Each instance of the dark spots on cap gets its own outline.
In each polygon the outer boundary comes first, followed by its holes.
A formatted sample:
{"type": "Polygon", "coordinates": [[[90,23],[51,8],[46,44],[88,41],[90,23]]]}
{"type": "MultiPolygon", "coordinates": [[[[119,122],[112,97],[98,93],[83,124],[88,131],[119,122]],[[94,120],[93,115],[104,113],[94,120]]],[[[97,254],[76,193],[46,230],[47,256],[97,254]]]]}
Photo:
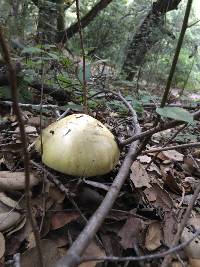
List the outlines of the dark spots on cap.
{"type": "Polygon", "coordinates": [[[50,132],[53,136],[55,132],[52,130],[50,130],[50,132]]]}

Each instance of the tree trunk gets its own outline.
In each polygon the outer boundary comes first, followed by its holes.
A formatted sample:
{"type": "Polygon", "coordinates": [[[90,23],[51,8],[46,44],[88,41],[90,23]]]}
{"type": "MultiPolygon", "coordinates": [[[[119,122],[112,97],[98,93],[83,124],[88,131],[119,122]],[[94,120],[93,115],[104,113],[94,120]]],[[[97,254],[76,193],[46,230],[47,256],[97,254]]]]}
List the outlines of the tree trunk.
{"type": "Polygon", "coordinates": [[[38,24],[37,30],[38,34],[38,41],[39,43],[48,44],[53,44],[57,42],[60,37],[61,39],[60,34],[62,34],[63,33],[65,21],[64,20],[65,15],[64,14],[64,0],[58,0],[54,1],[53,0],[46,2],[43,4],[37,3],[35,0],[34,3],[39,7],[38,24]]]}
{"type": "MultiPolygon", "coordinates": [[[[98,14],[101,11],[109,5],[112,1],[113,0],[100,0],[82,19],[81,17],[81,24],[82,28],[85,28],[98,14]]],[[[62,38],[60,41],[61,42],[64,44],[66,41],[72,37],[77,33],[78,33],[79,27],[78,22],[75,22],[77,23],[73,24],[61,34],[62,38]]]]}
{"type": "Polygon", "coordinates": [[[129,45],[122,69],[122,74],[125,74],[127,80],[132,81],[139,67],[143,64],[145,56],[148,51],[158,40],[158,35],[156,34],[159,29],[162,31],[163,22],[164,14],[172,10],[176,9],[181,0],[158,0],[154,2],[151,9],[143,21],[134,35],[129,45]]]}

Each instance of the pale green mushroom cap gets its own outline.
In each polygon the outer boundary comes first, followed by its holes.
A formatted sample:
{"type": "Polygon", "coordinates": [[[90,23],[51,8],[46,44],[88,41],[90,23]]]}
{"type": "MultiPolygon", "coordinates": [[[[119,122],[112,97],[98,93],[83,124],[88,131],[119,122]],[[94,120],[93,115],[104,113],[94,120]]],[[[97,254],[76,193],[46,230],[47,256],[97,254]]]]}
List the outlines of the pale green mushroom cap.
{"type": "MultiPolygon", "coordinates": [[[[118,146],[113,135],[102,123],[88,115],[82,114],[75,114],[66,117],[50,125],[42,131],[42,145],[43,147],[42,160],[44,164],[53,169],[66,174],[76,176],[94,176],[106,174],[114,168],[118,162],[120,153],[118,146]]],[[[36,149],[41,153],[41,136],[36,143],[36,149]]]]}

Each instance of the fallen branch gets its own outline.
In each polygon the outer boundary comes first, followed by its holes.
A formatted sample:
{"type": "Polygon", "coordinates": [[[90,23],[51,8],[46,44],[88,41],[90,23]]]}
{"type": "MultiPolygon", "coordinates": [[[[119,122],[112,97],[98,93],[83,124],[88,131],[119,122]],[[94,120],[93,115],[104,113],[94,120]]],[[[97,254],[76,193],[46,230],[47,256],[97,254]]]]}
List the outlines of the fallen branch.
{"type": "MultiPolygon", "coordinates": [[[[137,147],[139,142],[138,140],[131,144],[129,151],[114,181],[101,204],[96,211],[92,216],[88,222],[86,226],[72,245],[68,251],[67,255],[64,256],[57,262],[56,267],[74,267],[78,265],[81,256],[91,241],[101,225],[109,211],[112,207],[125,181],[128,176],[130,168],[133,162],[137,156],[137,147]]],[[[118,96],[124,103],[129,109],[132,115],[133,120],[133,124],[135,128],[135,134],[139,134],[141,130],[138,122],[136,113],[133,109],[129,102],[128,103],[119,92],[118,96]]]]}
{"type": "MultiPolygon", "coordinates": [[[[19,107],[32,108],[30,109],[39,108],[42,106],[39,104],[32,104],[18,103],[19,107]]],[[[42,108],[51,109],[59,109],[59,106],[55,105],[47,104],[48,105],[43,104],[42,107],[42,108]]],[[[0,101],[0,104],[8,106],[12,106],[11,107],[13,106],[13,102],[11,101],[0,101]]]]}

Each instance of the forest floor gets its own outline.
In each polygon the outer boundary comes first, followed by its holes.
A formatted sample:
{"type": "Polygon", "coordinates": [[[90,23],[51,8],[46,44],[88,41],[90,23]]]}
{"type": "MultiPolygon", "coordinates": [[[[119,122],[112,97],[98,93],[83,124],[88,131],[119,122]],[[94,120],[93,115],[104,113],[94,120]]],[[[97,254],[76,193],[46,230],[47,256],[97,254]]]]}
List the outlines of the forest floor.
{"type": "MultiPolygon", "coordinates": [[[[149,138],[147,147],[140,153],[132,164],[127,178],[112,208],[107,215],[90,244],[83,254],[84,257],[96,257],[115,256],[123,258],[129,256],[148,256],[145,260],[138,260],[134,262],[134,266],[164,266],[162,253],[180,243],[188,241],[200,227],[200,167],[200,123],[196,121],[191,124],[185,124],[153,134],[149,138]],[[177,237],[177,229],[182,224],[183,228],[179,236],[177,237]],[[153,253],[158,255],[152,258],[147,258],[153,253]],[[187,147],[178,145],[195,144],[187,147]],[[175,146],[172,150],[170,146],[175,146]]],[[[55,262],[66,253],[68,249],[87,223],[89,219],[100,204],[109,190],[125,158],[130,147],[130,143],[123,147],[119,163],[113,171],[106,175],[95,177],[72,177],[57,172],[42,164],[40,155],[34,150],[34,143],[40,134],[41,129],[57,119],[64,112],[63,107],[59,109],[48,106],[48,98],[42,111],[35,105],[21,105],[22,113],[25,123],[25,129],[28,139],[28,148],[30,155],[30,166],[31,170],[30,185],[32,212],[39,230],[42,253],[45,261],[45,266],[55,266],[55,262]]],[[[36,244],[30,222],[26,215],[27,211],[24,189],[24,171],[22,147],[18,122],[8,101],[0,101],[0,189],[0,266],[17,266],[26,267],[39,266],[36,244]],[[20,264],[16,265],[20,260],[20,264]]],[[[133,132],[132,117],[131,112],[124,107],[122,101],[111,94],[101,98],[96,98],[91,104],[95,106],[90,111],[90,115],[99,120],[111,130],[118,140],[125,140],[132,136],[133,132]],[[108,103],[105,108],[104,102],[108,103]]],[[[170,253],[173,267],[189,266],[200,266],[200,240],[198,237],[182,249],[177,249],[176,253],[170,253]]],[[[136,103],[130,98],[126,98],[137,110],[138,119],[142,132],[153,128],[156,116],[154,103],[143,95],[142,101],[136,103]]],[[[200,93],[186,93],[187,102],[173,100],[172,105],[186,106],[189,113],[199,110],[196,99],[200,99],[200,93]]],[[[105,266],[109,267],[116,266],[131,267],[133,263],[131,259],[124,262],[104,261],[92,261],[81,263],[81,267],[105,266]]],[[[78,113],[77,106],[71,106],[66,115],[78,113]]],[[[164,121],[170,121],[174,118],[164,118],[164,121]]]]}

